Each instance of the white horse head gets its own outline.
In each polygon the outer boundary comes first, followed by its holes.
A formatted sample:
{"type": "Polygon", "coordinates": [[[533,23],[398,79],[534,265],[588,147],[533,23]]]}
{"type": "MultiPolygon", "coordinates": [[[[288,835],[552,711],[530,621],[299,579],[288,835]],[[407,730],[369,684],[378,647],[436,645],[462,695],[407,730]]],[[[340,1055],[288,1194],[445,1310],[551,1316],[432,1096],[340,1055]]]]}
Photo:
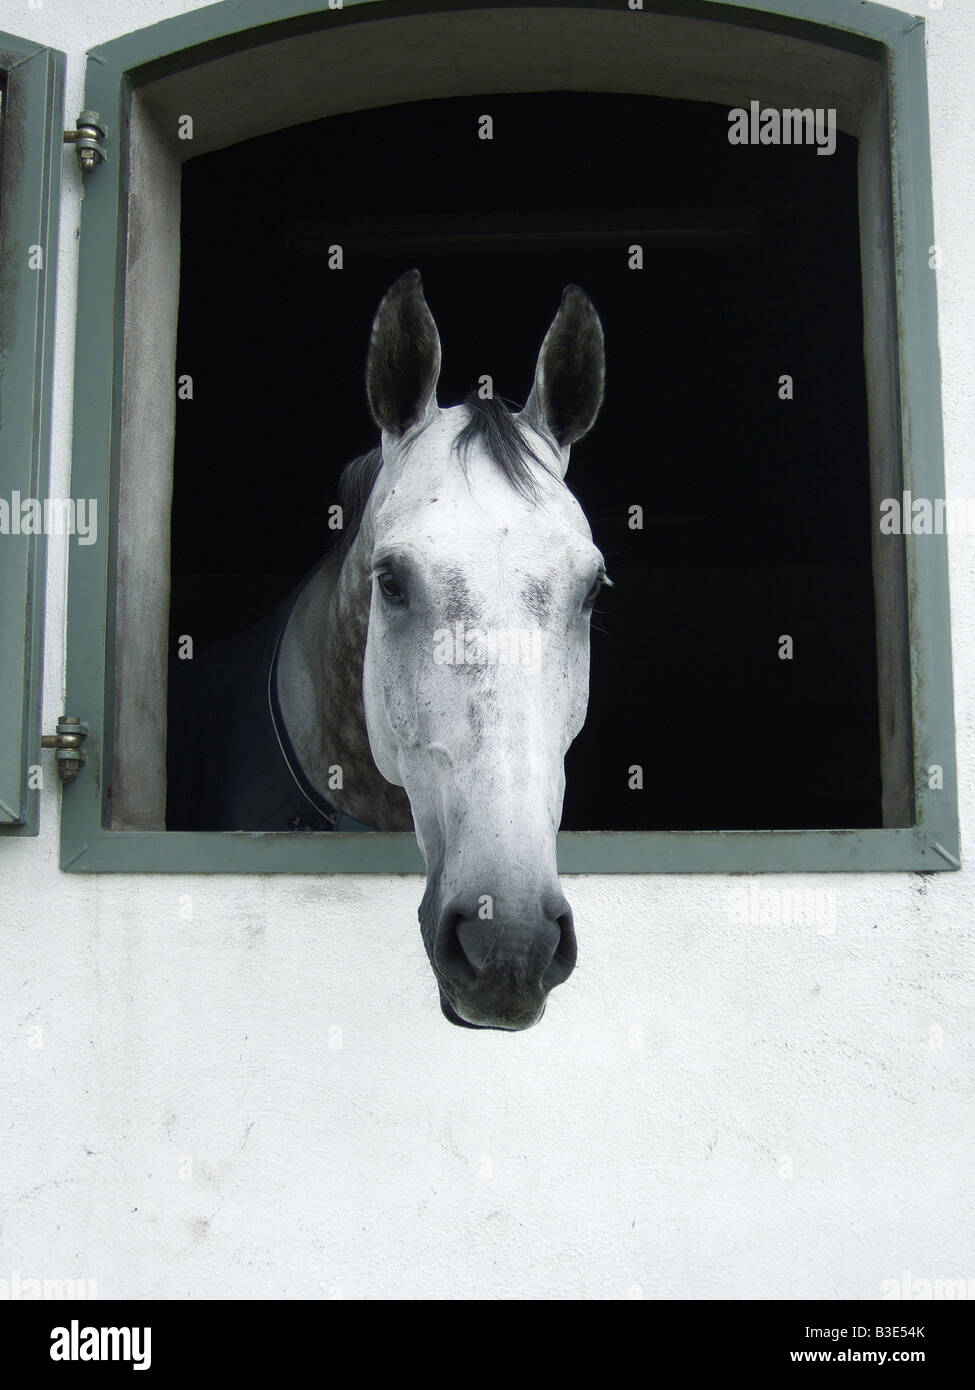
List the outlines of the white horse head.
{"type": "Polygon", "coordinates": [[[585,516],[564,482],[571,445],[591,428],[601,404],[605,371],[601,322],[586,294],[570,285],[541,346],[532,390],[525,408],[515,415],[495,401],[441,409],[436,402],[441,342],[415,270],[401,277],[384,297],[374,321],[367,368],[367,393],[373,417],[382,432],[382,460],[348,562],[361,564],[371,581],[362,684],[369,748],[382,778],[406,791],[428,875],[420,916],[423,939],[440,987],[443,1012],[455,1023],[512,1030],[529,1027],[541,1017],[549,990],[569,977],[577,958],[573,919],[556,871],[556,837],[564,802],[564,754],[584,723],[588,703],[590,614],[606,572],[585,516]]]}

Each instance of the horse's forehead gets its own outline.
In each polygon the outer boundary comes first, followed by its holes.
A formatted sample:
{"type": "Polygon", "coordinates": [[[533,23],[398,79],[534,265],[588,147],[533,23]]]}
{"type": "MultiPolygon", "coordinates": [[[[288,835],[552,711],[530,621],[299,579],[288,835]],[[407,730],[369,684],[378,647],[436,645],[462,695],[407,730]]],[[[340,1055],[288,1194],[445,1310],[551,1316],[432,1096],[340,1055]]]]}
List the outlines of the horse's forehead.
{"type": "MultiPolygon", "coordinates": [[[[534,497],[527,497],[516,488],[480,442],[474,442],[462,464],[453,444],[467,417],[463,408],[446,408],[391,469],[390,484],[376,516],[377,534],[409,536],[414,542],[432,544],[437,551],[452,548],[460,538],[503,541],[515,549],[550,553],[553,546],[572,548],[592,537],[582,508],[562,481],[537,464],[528,462],[536,484],[534,497]]],[[[536,450],[543,458],[548,447],[539,437],[536,450]]]]}

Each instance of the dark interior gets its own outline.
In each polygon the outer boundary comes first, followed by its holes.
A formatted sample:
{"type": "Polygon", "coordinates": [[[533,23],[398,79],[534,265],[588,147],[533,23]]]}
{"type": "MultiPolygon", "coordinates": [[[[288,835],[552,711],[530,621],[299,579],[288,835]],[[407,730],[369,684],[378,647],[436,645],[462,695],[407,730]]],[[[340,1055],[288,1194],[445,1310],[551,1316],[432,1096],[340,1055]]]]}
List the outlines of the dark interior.
{"type": "MultiPolygon", "coordinates": [[[[854,140],[841,135],[830,158],[809,147],[729,145],[725,107],[633,96],[556,93],[445,99],[334,117],[189,160],[183,174],[181,286],[177,372],[192,375],[194,398],[178,404],[173,520],[170,688],[192,696],[194,662],[174,659],[176,637],[190,633],[198,647],[242,630],[275,607],[335,538],[325,524],[343,464],[378,443],[362,387],[370,323],[383,292],[405,269],[417,265],[444,344],[440,404],[454,404],[488,371],[497,394],[521,405],[530,387],[539,344],[567,282],[580,283],[600,311],[607,342],[607,398],[595,430],[575,447],[567,480],[586,511],[616,587],[603,593],[593,625],[590,717],[568,756],[564,829],[616,830],[864,827],[882,824],[854,140]],[[327,246],[344,245],[345,269],[328,270],[327,246]],[[627,247],[644,245],[644,269],[628,269],[627,247]],[[477,139],[478,116],[493,116],[494,140],[477,139]],[[794,638],[794,659],[779,660],[780,635],[794,638]],[[781,375],[794,377],[794,400],[779,399],[781,375]],[[631,765],[643,766],[643,790],[628,788],[631,765]],[[643,530],[628,527],[631,506],[643,506],[643,530]]],[[[169,763],[190,753],[170,739],[169,763]]],[[[169,825],[186,820],[170,797],[169,825]]]]}

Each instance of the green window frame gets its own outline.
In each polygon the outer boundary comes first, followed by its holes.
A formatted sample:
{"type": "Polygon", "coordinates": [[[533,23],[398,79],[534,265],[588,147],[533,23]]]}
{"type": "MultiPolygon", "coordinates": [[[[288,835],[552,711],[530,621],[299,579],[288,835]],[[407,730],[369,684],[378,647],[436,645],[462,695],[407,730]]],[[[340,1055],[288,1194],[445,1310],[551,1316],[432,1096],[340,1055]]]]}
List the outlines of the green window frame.
{"type": "MultiPolygon", "coordinates": [[[[116,588],[118,573],[119,461],[124,422],[122,397],[130,131],[133,98],[149,84],[191,73],[200,64],[249,53],[270,42],[331,38],[346,26],[486,9],[462,0],[423,4],[413,0],[344,0],[343,7],[308,14],[303,0],[226,0],[105,43],[89,54],[85,100],[122,138],[109,139],[107,162],[87,176],[81,228],[72,492],[98,501],[99,515],[111,517],[94,545],[71,547],[67,628],[67,712],[89,722],[88,764],[62,797],[61,868],[74,871],[385,873],[423,872],[414,836],[388,833],[315,835],[255,832],[195,832],[111,828],[111,785],[116,736],[116,588]]],[[[875,203],[885,207],[887,332],[896,355],[896,379],[885,388],[895,423],[883,486],[910,488],[916,497],[945,495],[935,280],[928,257],[934,241],[923,20],[897,11],[851,0],[643,0],[641,13],[629,12],[631,22],[716,20],[756,36],[812,41],[846,57],[870,57],[882,75],[882,128],[875,203]]],[[[905,631],[888,670],[909,669],[899,718],[905,727],[901,818],[875,829],[559,833],[559,866],[562,873],[853,871],[948,871],[960,868],[951,667],[946,537],[925,535],[922,545],[905,538],[902,572],[888,586],[905,631]],[[929,786],[928,767],[942,768],[943,787],[929,786]]],[[[564,17],[584,11],[626,11],[616,0],[590,0],[565,8],[564,17]]],[[[554,11],[545,0],[491,6],[491,10],[554,11]]],[[[877,311],[872,327],[884,329],[883,312],[877,311]]]]}
{"type": "MultiPolygon", "coordinates": [[[[65,54],[0,32],[0,345],[0,497],[44,498],[48,490],[55,298],[57,274],[65,54]],[[41,248],[41,264],[30,248],[41,248]]],[[[0,835],[37,835],[39,791],[28,786],[30,768],[39,764],[46,550],[45,535],[17,535],[0,533],[0,835]]]]}

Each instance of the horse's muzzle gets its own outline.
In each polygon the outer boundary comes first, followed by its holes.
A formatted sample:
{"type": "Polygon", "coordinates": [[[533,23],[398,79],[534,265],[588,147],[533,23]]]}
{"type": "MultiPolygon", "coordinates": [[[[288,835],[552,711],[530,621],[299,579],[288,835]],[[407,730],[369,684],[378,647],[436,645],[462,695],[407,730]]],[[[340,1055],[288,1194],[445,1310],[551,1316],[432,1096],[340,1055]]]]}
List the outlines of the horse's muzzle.
{"type": "Polygon", "coordinates": [[[512,919],[503,914],[483,920],[461,903],[450,904],[443,913],[434,943],[433,961],[441,986],[441,1006],[446,1017],[456,1025],[514,1031],[529,1028],[541,1019],[549,991],[566,980],[575,968],[577,949],[571,910],[561,893],[546,900],[532,917],[522,912],[512,919]]]}

